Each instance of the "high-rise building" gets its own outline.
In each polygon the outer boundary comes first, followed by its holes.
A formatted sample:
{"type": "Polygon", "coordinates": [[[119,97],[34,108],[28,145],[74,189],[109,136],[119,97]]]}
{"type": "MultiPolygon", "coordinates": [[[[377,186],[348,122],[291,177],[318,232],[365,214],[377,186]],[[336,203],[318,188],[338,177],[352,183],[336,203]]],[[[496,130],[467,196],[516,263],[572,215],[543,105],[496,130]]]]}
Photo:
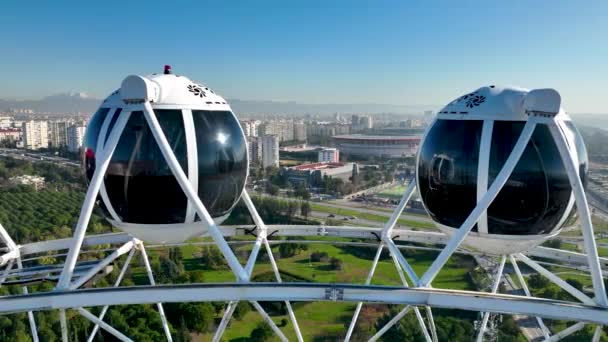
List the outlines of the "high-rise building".
{"type": "Polygon", "coordinates": [[[339,162],[339,150],[335,148],[324,148],[318,152],[318,162],[339,162]]]}
{"type": "Polygon", "coordinates": [[[271,120],[273,121],[268,121],[261,125],[258,130],[258,136],[269,135],[276,135],[280,142],[287,141],[294,141],[294,124],[293,120],[271,120]]]}
{"type": "Polygon", "coordinates": [[[20,140],[22,132],[21,129],[11,128],[0,128],[0,142],[6,142],[11,143],[11,144],[20,140]]]}
{"type": "Polygon", "coordinates": [[[23,135],[23,145],[25,149],[29,149],[34,150],[42,148],[48,148],[48,125],[46,121],[37,121],[31,120],[23,123],[22,127],[23,135]]]}
{"type": "Polygon", "coordinates": [[[65,121],[50,121],[48,124],[49,142],[50,146],[54,148],[60,148],[68,145],[68,128],[70,124],[65,121]]]}
{"type": "Polygon", "coordinates": [[[279,140],[278,136],[274,135],[265,135],[261,137],[262,153],[262,168],[273,167],[279,167],[279,140]]]}
{"type": "Polygon", "coordinates": [[[364,116],[360,117],[359,125],[360,130],[364,130],[373,128],[373,120],[371,116],[364,116]]]}
{"type": "Polygon", "coordinates": [[[433,118],[433,111],[429,110],[425,110],[424,113],[424,120],[426,124],[430,124],[433,118]]]}
{"type": "Polygon", "coordinates": [[[253,136],[249,136],[247,137],[248,147],[249,159],[251,163],[258,163],[261,161],[262,155],[262,147],[260,142],[261,138],[253,136]]]}
{"type": "Polygon", "coordinates": [[[242,120],[241,119],[240,124],[244,132],[245,136],[249,137],[249,136],[253,137],[257,137],[258,135],[258,126],[260,125],[260,121],[258,120],[242,120]]]}
{"type": "Polygon", "coordinates": [[[296,141],[305,142],[307,137],[306,126],[303,122],[295,122],[293,128],[294,126],[294,140],[296,141]]]}
{"type": "Polygon", "coordinates": [[[67,144],[69,152],[78,152],[82,146],[83,142],[84,135],[86,130],[86,126],[80,122],[79,124],[75,124],[67,128],[67,144]]]}
{"type": "Polygon", "coordinates": [[[0,129],[7,129],[12,127],[13,121],[13,117],[9,116],[0,116],[0,129]]]}

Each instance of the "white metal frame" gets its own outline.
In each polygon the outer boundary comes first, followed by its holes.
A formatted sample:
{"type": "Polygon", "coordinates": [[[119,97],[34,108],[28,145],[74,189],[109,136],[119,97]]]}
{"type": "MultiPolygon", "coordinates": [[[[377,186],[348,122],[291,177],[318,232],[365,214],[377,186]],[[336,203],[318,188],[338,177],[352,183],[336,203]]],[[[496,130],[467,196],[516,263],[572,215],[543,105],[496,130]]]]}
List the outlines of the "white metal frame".
{"type": "MultiPolygon", "coordinates": [[[[224,237],[239,234],[240,227],[220,227],[213,220],[197,194],[194,180],[186,176],[171,149],[150,104],[146,102],[129,105],[120,113],[105,145],[98,145],[96,169],[87,192],[73,238],[18,246],[0,225],[0,238],[7,246],[7,252],[0,257],[0,265],[7,265],[0,276],[0,283],[25,271],[22,265],[24,255],[69,248],[55,292],[28,295],[24,285],[24,295],[0,298],[0,313],[27,312],[34,340],[38,340],[32,311],[55,309],[60,310],[63,339],[67,339],[66,309],[74,309],[95,324],[88,341],[91,341],[100,327],[121,340],[130,340],[102,320],[109,306],[120,304],[156,304],[169,342],[172,337],[160,302],[203,301],[229,301],[221,322],[214,336],[214,341],[220,340],[239,300],[250,302],[282,341],[287,341],[286,337],[260,305],[258,301],[285,301],[298,341],[304,341],[290,302],[320,300],[357,302],[357,306],[345,339],[350,340],[362,305],[369,302],[407,305],[370,340],[376,340],[410,310],[414,311],[426,341],[437,341],[431,307],[454,308],[484,312],[477,339],[482,340],[490,313],[521,314],[535,316],[547,340],[557,340],[582,328],[585,323],[608,324],[608,303],[603,283],[602,265],[608,265],[608,260],[598,258],[590,215],[574,155],[574,143],[568,140],[561,123],[545,116],[532,113],[503,168],[485,193],[480,193],[477,205],[459,229],[449,238],[439,233],[396,230],[395,225],[416,188],[415,181],[411,181],[396,209],[382,229],[361,227],[267,226],[260,217],[246,190],[241,197],[251,214],[258,234],[246,265],[241,265],[224,237]],[[435,289],[430,285],[452,254],[461,252],[459,248],[474,224],[478,222],[508,179],[538,124],[549,126],[569,176],[581,220],[586,254],[559,251],[538,246],[527,254],[581,264],[585,262],[592,277],[595,297],[591,298],[571,286],[530,258],[522,254],[502,256],[491,293],[435,289]],[[113,152],[131,113],[141,110],[166,161],[188,199],[189,206],[203,221],[206,235],[210,236],[223,254],[237,282],[222,284],[156,285],[143,243],[125,234],[84,237],[96,197],[102,188],[103,178],[113,152]],[[368,238],[379,236],[376,254],[364,285],[301,283],[283,283],[271,247],[267,234],[270,227],[281,235],[346,236],[368,238]],[[577,298],[582,303],[568,303],[532,297],[516,261],[523,262],[577,298]],[[421,276],[417,275],[404,257],[395,241],[446,244],[427,271],[421,276]],[[370,284],[384,246],[388,249],[402,282],[400,287],[374,286],[370,284]],[[96,243],[111,243],[117,246],[111,253],[83,274],[76,274],[75,269],[82,247],[96,243]],[[141,252],[151,285],[134,288],[118,287],[137,249],[141,252]],[[101,289],[80,289],[100,270],[125,254],[126,260],[113,287],[101,289]],[[512,296],[497,293],[499,283],[507,256],[527,296],[512,296]],[[277,283],[252,283],[250,279],[259,253],[263,246],[269,256],[277,283]],[[539,317],[580,321],[567,329],[552,336],[539,317]],[[98,318],[83,307],[104,306],[98,318]],[[426,323],[418,307],[425,307],[426,323]],[[16,261],[18,270],[11,270],[16,261]]],[[[600,329],[596,329],[594,339],[599,338],[600,329]]]]}

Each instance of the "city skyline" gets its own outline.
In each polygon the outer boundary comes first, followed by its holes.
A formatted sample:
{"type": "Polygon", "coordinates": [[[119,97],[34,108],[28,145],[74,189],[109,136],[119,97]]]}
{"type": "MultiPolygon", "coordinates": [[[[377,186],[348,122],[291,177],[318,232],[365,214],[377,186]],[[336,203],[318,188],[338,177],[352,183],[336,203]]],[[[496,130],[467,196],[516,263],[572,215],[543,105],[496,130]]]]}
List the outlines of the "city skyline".
{"type": "Polygon", "coordinates": [[[269,1],[260,4],[200,3],[178,4],[173,7],[151,2],[142,3],[41,3],[34,7],[15,2],[0,4],[0,36],[5,52],[1,66],[0,98],[38,99],[55,93],[84,92],[95,98],[103,98],[119,86],[119,80],[132,73],[145,74],[162,71],[163,64],[171,64],[177,74],[187,74],[213,88],[227,98],[262,101],[293,101],[310,104],[373,103],[400,105],[442,106],[460,95],[488,84],[513,85],[530,88],[553,87],[562,93],[564,108],[574,113],[608,113],[608,105],[603,100],[608,72],[604,60],[608,53],[604,17],[608,4],[598,1],[586,6],[560,0],[551,4],[519,2],[493,4],[492,8],[477,0],[460,3],[440,2],[430,5],[389,2],[373,3],[336,1],[330,6],[321,2],[289,3],[269,1]]]}

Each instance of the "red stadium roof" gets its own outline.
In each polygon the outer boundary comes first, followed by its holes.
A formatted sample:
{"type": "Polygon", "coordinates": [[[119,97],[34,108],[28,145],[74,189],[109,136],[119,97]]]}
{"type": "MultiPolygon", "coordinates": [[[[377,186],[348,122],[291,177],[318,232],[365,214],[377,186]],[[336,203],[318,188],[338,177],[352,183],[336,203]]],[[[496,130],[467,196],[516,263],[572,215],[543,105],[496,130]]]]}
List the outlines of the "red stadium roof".
{"type": "Polygon", "coordinates": [[[422,138],[419,136],[392,136],[370,135],[337,135],[332,138],[336,140],[349,141],[354,141],[352,142],[361,141],[376,141],[381,142],[385,141],[388,142],[388,141],[419,142],[422,138]]]}
{"type": "Polygon", "coordinates": [[[308,170],[313,170],[330,169],[340,167],[345,165],[344,163],[338,162],[319,162],[317,163],[303,164],[292,167],[291,169],[303,171],[308,170]]]}

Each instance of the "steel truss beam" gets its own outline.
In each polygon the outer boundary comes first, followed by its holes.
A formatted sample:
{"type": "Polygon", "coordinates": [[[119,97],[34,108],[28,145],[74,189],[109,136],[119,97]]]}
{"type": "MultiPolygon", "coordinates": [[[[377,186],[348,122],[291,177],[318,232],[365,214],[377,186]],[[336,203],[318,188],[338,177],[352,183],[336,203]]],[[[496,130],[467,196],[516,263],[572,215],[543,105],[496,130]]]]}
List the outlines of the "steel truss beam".
{"type": "Polygon", "coordinates": [[[398,287],[311,283],[223,283],[219,284],[166,285],[89,289],[60,292],[37,293],[26,296],[13,296],[0,298],[0,314],[33,311],[109,305],[122,305],[153,304],[157,302],[175,302],[228,301],[320,301],[371,302],[458,309],[475,311],[538,316],[553,319],[573,320],[600,324],[604,325],[608,324],[608,310],[599,306],[551,300],[540,298],[476,292],[427,288],[408,288],[398,287]]]}

